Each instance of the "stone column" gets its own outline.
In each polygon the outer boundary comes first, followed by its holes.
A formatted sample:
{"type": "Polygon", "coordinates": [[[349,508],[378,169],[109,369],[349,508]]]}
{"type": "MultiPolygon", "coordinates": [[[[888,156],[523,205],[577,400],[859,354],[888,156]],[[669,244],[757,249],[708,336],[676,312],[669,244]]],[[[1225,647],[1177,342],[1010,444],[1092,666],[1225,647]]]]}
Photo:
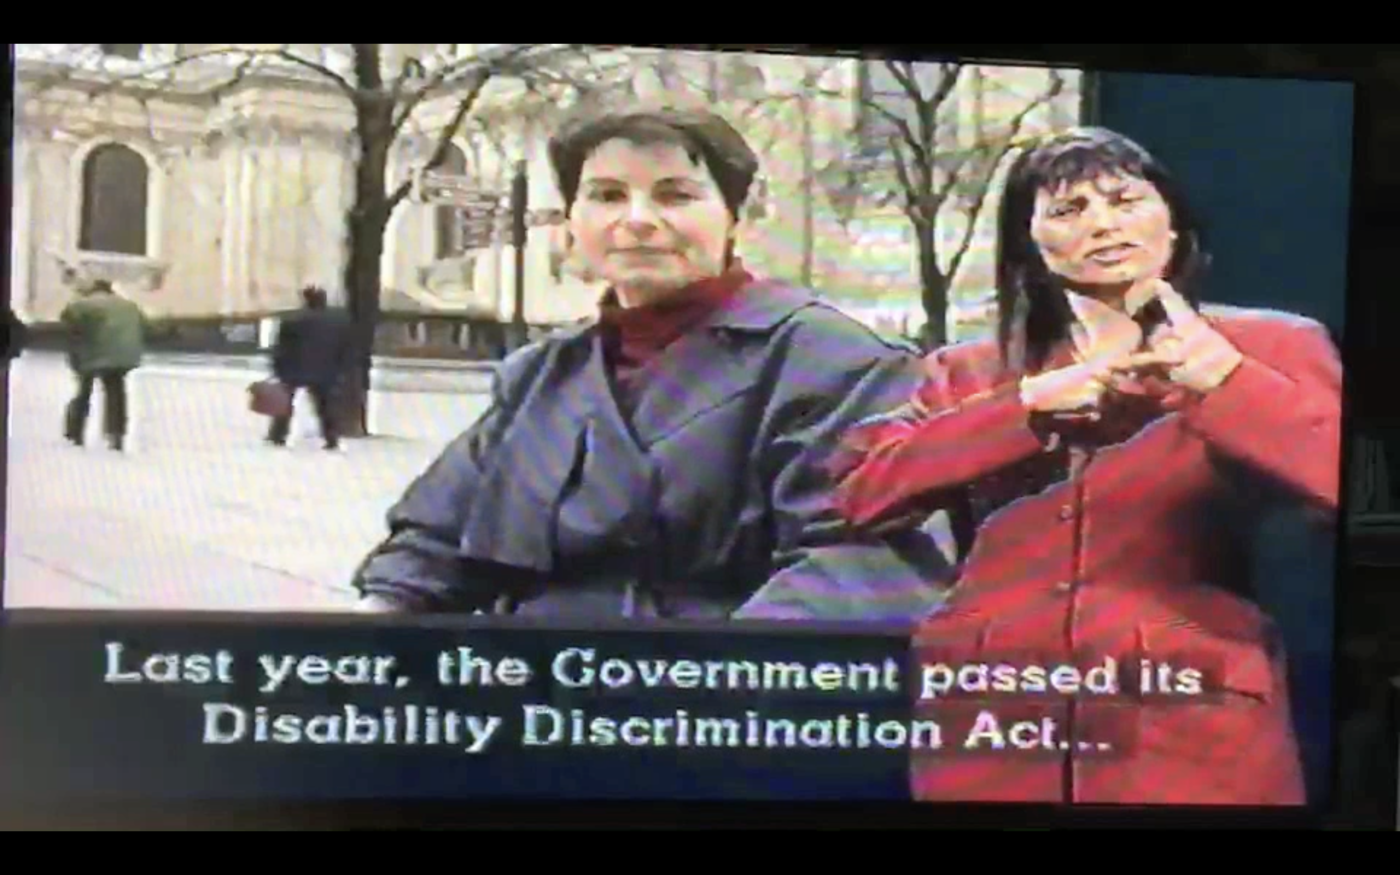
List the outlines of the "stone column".
{"type": "Polygon", "coordinates": [[[44,193],[33,198],[29,233],[36,238],[37,261],[31,265],[34,308],[46,319],[55,318],[73,292],[63,281],[59,262],[53,255],[62,255],[75,268],[80,262],[75,258],[81,201],[81,175],[73,166],[73,156],[76,148],[74,138],[51,135],[34,144],[30,164],[35,193],[44,193]]]}
{"type": "Polygon", "coordinates": [[[251,126],[244,161],[243,198],[244,210],[246,284],[244,310],[264,308],[272,297],[272,286],[269,275],[274,246],[276,214],[274,198],[276,132],[271,122],[260,119],[251,126]]]}
{"type": "Polygon", "coordinates": [[[343,272],[345,257],[345,218],[350,204],[353,187],[353,166],[346,142],[346,128],[328,126],[317,123],[301,127],[298,132],[301,156],[304,165],[305,205],[299,212],[302,229],[300,237],[304,262],[304,282],[320,284],[328,291],[331,301],[338,304],[344,303],[343,272]]]}
{"type": "Polygon", "coordinates": [[[13,211],[12,258],[10,274],[11,306],[23,318],[35,300],[36,289],[33,267],[39,249],[34,218],[34,188],[38,177],[32,167],[32,151],[28,140],[33,134],[25,129],[22,120],[16,127],[13,157],[13,188],[14,194],[13,211]]]}
{"type": "MultiPolygon", "coordinates": [[[[168,258],[170,269],[166,286],[181,295],[180,289],[198,287],[200,298],[206,301],[205,308],[222,314],[228,312],[224,273],[224,227],[226,220],[224,168],[207,144],[194,143],[184,150],[179,173],[172,175],[172,181],[178,179],[179,185],[166,190],[172,194],[176,187],[190,207],[190,222],[198,224],[186,236],[180,249],[172,252],[168,258]],[[173,287],[170,278],[176,278],[173,287]]],[[[180,208],[176,205],[175,224],[179,224],[180,208]]]]}
{"type": "Polygon", "coordinates": [[[239,151],[239,171],[237,201],[239,206],[238,227],[237,273],[239,284],[236,290],[237,309],[241,311],[253,309],[257,299],[254,275],[255,231],[254,203],[257,168],[256,152],[251,142],[245,141],[239,151]]]}
{"type": "Polygon", "coordinates": [[[296,150],[295,168],[297,200],[291,237],[292,245],[291,273],[294,285],[299,289],[309,283],[307,257],[307,250],[310,238],[307,225],[313,221],[314,194],[311,190],[310,173],[308,162],[308,149],[304,145],[296,150]]]}
{"type": "Polygon", "coordinates": [[[238,220],[241,212],[238,199],[241,162],[241,143],[235,139],[225,138],[219,156],[223,179],[222,224],[220,240],[221,274],[221,313],[229,313],[236,309],[241,296],[239,289],[239,255],[241,243],[238,220]]]}

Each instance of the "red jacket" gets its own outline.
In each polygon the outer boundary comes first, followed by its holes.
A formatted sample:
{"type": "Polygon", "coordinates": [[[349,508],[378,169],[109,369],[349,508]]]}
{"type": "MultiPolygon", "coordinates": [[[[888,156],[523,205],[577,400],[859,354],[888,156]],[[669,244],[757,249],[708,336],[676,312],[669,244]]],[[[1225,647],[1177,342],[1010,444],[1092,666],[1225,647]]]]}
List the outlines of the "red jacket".
{"type": "MultiPolygon", "coordinates": [[[[918,664],[1073,664],[1082,669],[1116,658],[1124,690],[1136,689],[1140,659],[1205,670],[1212,695],[1165,702],[1134,697],[945,695],[918,702],[917,713],[943,727],[945,748],[913,755],[913,791],[918,799],[1034,802],[1290,804],[1304,801],[1299,756],[1290,721],[1284,661],[1273,626],[1249,597],[1245,543],[1250,517],[1276,501],[1315,508],[1321,524],[1334,524],[1339,490],[1341,364],[1326,330],[1311,320],[1279,313],[1221,308],[1204,314],[1246,357],[1242,365],[1210,395],[1132,399],[1094,425],[1070,428],[1028,415],[992,341],[951,346],[928,357],[928,381],[908,406],[855,430],[837,498],[845,516],[858,525],[877,526],[968,498],[978,530],[946,608],[925,620],[914,636],[918,664]],[[1049,743],[1049,753],[968,752],[959,746],[968,728],[984,710],[1008,721],[1052,719],[1054,734],[1026,731],[1028,744],[1049,743]]],[[[1050,368],[1071,361],[1067,345],[1052,353],[1050,368]]]]}

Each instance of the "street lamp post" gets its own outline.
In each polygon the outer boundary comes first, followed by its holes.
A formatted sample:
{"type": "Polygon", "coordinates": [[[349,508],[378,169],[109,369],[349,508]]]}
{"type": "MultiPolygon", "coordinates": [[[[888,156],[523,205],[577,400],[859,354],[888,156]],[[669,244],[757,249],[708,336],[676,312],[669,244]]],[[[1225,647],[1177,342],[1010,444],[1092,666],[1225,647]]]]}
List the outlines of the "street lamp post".
{"type": "Polygon", "coordinates": [[[514,305],[512,323],[512,348],[518,348],[527,342],[528,332],[525,311],[525,251],[528,234],[528,178],[526,161],[520,160],[515,163],[511,192],[512,244],[514,248],[514,305]]]}

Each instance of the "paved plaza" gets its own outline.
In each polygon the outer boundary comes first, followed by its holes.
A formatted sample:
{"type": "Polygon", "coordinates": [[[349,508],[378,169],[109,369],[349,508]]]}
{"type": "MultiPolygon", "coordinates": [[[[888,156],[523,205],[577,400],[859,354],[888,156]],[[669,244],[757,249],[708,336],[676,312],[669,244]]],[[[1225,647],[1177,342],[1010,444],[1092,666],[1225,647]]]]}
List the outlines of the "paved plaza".
{"type": "Polygon", "coordinates": [[[267,421],[246,411],[246,385],[259,374],[235,363],[192,357],[152,361],[131,378],[132,431],[128,453],[111,453],[99,439],[101,390],[95,394],[87,448],[76,448],[61,438],[62,412],[74,385],[60,356],[31,352],[10,366],[9,428],[3,605],[9,607],[229,610],[343,610],[354,600],[346,581],[366,551],[384,535],[384,510],[453,436],[472,423],[484,409],[489,373],[466,369],[380,368],[371,400],[371,439],[350,441],[342,454],[321,451],[308,399],[299,399],[292,447],[279,451],[260,442],[267,421]]]}

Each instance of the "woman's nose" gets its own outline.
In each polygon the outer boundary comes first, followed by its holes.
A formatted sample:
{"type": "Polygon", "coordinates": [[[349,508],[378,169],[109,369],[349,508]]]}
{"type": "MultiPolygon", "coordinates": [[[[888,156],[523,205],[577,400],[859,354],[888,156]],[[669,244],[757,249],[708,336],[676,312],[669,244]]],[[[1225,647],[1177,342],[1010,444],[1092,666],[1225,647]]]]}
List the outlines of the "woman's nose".
{"type": "Polygon", "coordinates": [[[1103,202],[1089,204],[1085,211],[1085,218],[1088,229],[1095,236],[1100,236],[1118,230],[1119,224],[1119,215],[1117,210],[1110,204],[1103,202]]]}
{"type": "Polygon", "coordinates": [[[633,197],[629,203],[626,219],[629,225],[640,227],[653,227],[658,223],[657,215],[654,205],[648,197],[633,197]]]}

